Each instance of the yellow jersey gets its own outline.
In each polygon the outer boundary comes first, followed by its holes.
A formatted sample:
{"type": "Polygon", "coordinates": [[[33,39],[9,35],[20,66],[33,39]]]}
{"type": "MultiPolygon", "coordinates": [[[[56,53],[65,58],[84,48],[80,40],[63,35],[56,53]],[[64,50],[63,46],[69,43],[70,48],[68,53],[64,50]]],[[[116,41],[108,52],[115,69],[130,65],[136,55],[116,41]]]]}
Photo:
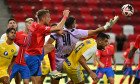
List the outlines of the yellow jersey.
{"type": "Polygon", "coordinates": [[[4,40],[0,40],[0,59],[1,61],[0,66],[0,70],[7,70],[9,65],[10,64],[13,57],[13,56],[17,56],[17,55],[19,51],[19,46],[14,43],[12,45],[8,45],[4,40]]]}
{"type": "Polygon", "coordinates": [[[93,39],[89,39],[85,40],[82,42],[77,46],[75,48],[67,59],[64,61],[63,66],[64,66],[74,71],[81,70],[82,70],[81,64],[80,64],[78,60],[79,60],[81,56],[84,56],[86,60],[87,61],[93,57],[96,53],[97,49],[97,45],[95,40],[93,39]]]}

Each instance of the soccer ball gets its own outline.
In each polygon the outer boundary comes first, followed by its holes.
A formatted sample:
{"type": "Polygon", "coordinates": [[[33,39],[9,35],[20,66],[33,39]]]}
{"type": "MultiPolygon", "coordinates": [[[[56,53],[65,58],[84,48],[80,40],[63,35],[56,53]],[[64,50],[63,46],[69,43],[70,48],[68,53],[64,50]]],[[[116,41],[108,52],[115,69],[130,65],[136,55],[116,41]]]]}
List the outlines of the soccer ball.
{"type": "Polygon", "coordinates": [[[134,10],[133,6],[129,4],[127,4],[123,5],[123,7],[121,9],[123,15],[127,17],[130,16],[132,16],[134,12],[134,10]]]}

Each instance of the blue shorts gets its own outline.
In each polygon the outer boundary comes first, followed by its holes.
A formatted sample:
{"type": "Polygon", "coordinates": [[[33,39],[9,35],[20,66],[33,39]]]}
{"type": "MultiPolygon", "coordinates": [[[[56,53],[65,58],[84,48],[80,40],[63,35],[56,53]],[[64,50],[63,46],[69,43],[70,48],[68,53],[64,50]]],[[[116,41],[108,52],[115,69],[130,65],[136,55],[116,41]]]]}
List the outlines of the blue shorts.
{"type": "Polygon", "coordinates": [[[41,74],[41,60],[43,60],[44,56],[44,51],[43,49],[43,54],[41,55],[29,55],[25,53],[25,61],[27,65],[29,68],[30,72],[30,76],[41,76],[42,72],[41,74]]]}
{"type": "Polygon", "coordinates": [[[137,69],[135,77],[136,78],[140,79],[140,70],[137,69]]]}
{"type": "Polygon", "coordinates": [[[99,80],[100,79],[102,78],[105,73],[107,77],[107,78],[112,77],[114,77],[114,72],[112,68],[112,67],[105,68],[101,68],[97,67],[96,73],[99,80]]]}
{"type": "Polygon", "coordinates": [[[30,72],[28,66],[18,65],[19,64],[14,64],[14,65],[10,74],[11,74],[10,77],[10,79],[13,79],[18,72],[20,73],[22,78],[25,79],[30,79],[30,72]]]}
{"type": "Polygon", "coordinates": [[[127,76],[128,75],[132,76],[133,74],[133,72],[132,67],[127,67],[127,68],[123,73],[123,75],[127,76]]]}

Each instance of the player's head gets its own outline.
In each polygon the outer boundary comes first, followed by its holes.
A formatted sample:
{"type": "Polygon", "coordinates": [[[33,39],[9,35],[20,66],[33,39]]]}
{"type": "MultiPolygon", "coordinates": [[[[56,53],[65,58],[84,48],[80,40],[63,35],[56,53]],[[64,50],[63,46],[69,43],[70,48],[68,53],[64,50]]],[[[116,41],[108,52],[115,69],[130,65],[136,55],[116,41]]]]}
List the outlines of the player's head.
{"type": "Polygon", "coordinates": [[[43,23],[43,25],[44,25],[48,26],[51,20],[49,10],[42,9],[38,11],[37,10],[36,15],[37,19],[43,23]]]}
{"type": "Polygon", "coordinates": [[[108,42],[107,47],[110,43],[110,35],[106,34],[108,37],[108,42]]]}
{"type": "Polygon", "coordinates": [[[15,19],[14,18],[10,18],[8,21],[7,27],[10,28],[15,28],[16,29],[17,28],[17,24],[15,19]]]}
{"type": "Polygon", "coordinates": [[[97,44],[97,49],[101,50],[105,48],[108,44],[108,39],[109,39],[108,35],[103,33],[99,33],[97,36],[96,40],[97,44]]]}
{"type": "Polygon", "coordinates": [[[14,28],[8,28],[6,31],[7,38],[10,40],[14,40],[16,35],[16,29],[14,28]]]}
{"type": "Polygon", "coordinates": [[[130,49],[132,49],[134,47],[135,43],[136,42],[130,42],[130,49]]]}
{"type": "Polygon", "coordinates": [[[65,23],[65,27],[67,28],[71,28],[69,29],[74,28],[75,28],[76,20],[74,17],[68,17],[65,23]]]}
{"type": "Polygon", "coordinates": [[[31,24],[35,21],[34,20],[33,18],[27,18],[25,21],[25,25],[27,29],[30,29],[31,24]]]}

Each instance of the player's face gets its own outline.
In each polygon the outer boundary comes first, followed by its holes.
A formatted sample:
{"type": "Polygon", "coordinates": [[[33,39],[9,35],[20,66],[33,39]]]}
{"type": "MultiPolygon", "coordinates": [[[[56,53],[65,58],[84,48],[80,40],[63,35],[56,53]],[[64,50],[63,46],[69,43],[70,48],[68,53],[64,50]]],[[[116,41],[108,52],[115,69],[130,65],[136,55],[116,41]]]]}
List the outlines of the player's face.
{"type": "Polygon", "coordinates": [[[11,20],[11,22],[10,20],[7,26],[9,28],[15,28],[16,30],[17,26],[17,25],[15,21],[11,20]]]}
{"type": "Polygon", "coordinates": [[[11,30],[7,35],[8,39],[13,40],[15,39],[16,33],[14,30],[11,30]]]}
{"type": "Polygon", "coordinates": [[[31,24],[35,21],[30,21],[32,20],[28,21],[29,22],[25,23],[26,28],[29,29],[30,29],[31,24]]]}
{"type": "Polygon", "coordinates": [[[75,28],[76,22],[76,21],[75,19],[73,25],[72,23],[72,28],[75,28]]]}
{"type": "Polygon", "coordinates": [[[48,26],[51,20],[50,15],[50,13],[46,13],[46,15],[44,17],[44,25],[48,26]]]}
{"type": "Polygon", "coordinates": [[[105,48],[108,44],[108,39],[106,38],[104,39],[100,39],[97,43],[97,49],[101,50],[104,49],[105,49],[105,48]]]}
{"type": "Polygon", "coordinates": [[[110,43],[110,39],[108,39],[108,42],[107,47],[110,43]]]}

